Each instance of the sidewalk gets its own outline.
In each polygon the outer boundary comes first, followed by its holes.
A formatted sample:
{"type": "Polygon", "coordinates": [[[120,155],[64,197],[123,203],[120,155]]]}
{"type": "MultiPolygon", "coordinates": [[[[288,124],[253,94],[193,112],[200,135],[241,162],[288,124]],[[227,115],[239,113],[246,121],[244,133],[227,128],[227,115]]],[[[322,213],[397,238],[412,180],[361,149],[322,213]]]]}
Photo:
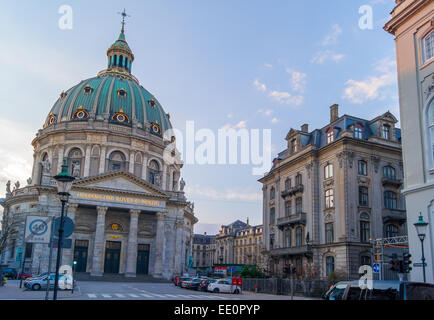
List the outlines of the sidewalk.
{"type": "MultiPolygon", "coordinates": [[[[24,281],[21,289],[19,288],[20,280],[8,280],[5,286],[0,287],[0,300],[44,300],[45,298],[46,292],[43,288],[39,291],[34,291],[28,290],[24,288],[24,281]]],[[[78,285],[73,294],[69,291],[58,290],[58,300],[76,299],[81,296],[80,287],[79,289],[78,285]]],[[[53,290],[49,290],[49,300],[53,300],[53,290]]]]}

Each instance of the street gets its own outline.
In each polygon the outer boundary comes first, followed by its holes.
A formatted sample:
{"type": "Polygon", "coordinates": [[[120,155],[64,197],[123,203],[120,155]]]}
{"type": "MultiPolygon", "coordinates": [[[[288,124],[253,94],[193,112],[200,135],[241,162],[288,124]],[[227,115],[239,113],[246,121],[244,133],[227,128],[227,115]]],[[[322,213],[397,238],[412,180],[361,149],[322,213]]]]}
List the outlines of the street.
{"type": "MultiPolygon", "coordinates": [[[[69,291],[58,291],[58,300],[203,300],[201,301],[221,300],[291,300],[291,296],[280,296],[248,292],[244,292],[240,295],[228,294],[218,294],[207,292],[202,292],[175,287],[172,283],[140,283],[130,282],[126,283],[114,282],[79,281],[73,294],[69,291]]],[[[0,288],[0,300],[44,300],[45,296],[45,291],[32,291],[19,288],[19,280],[9,280],[5,286],[0,288]]],[[[314,300],[316,299],[301,297],[294,297],[294,300],[314,300]]],[[[51,301],[53,292],[50,290],[50,299],[51,301]]]]}

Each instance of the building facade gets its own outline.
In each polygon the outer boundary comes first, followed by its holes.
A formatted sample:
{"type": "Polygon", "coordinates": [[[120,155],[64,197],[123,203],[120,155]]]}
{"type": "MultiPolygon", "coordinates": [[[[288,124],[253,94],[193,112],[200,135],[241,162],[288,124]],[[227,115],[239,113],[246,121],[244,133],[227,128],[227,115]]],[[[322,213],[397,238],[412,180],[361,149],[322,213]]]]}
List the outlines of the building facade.
{"type": "Polygon", "coordinates": [[[263,240],[262,225],[257,226],[253,226],[247,225],[246,227],[236,232],[234,242],[234,263],[237,264],[248,265],[252,265],[257,266],[261,271],[264,268],[262,251],[263,247],[263,240]]]}
{"type": "MultiPolygon", "coordinates": [[[[396,0],[396,5],[391,14],[391,18],[384,27],[386,31],[395,36],[397,60],[400,112],[403,134],[402,142],[403,148],[404,170],[405,174],[403,194],[406,198],[407,210],[409,245],[413,263],[421,261],[421,243],[413,224],[418,221],[419,213],[423,215],[425,221],[429,223],[427,233],[424,241],[426,264],[426,281],[434,283],[434,140],[434,1],[418,0],[396,0]]],[[[414,267],[411,273],[411,281],[423,281],[422,268],[414,267]]]]}
{"type": "Polygon", "coordinates": [[[347,115],[339,116],[338,105],[332,105],[330,109],[330,122],[325,127],[309,132],[307,123],[299,130],[291,129],[286,138],[288,147],[274,160],[272,170],[259,180],[263,185],[263,216],[264,252],[269,271],[275,275],[282,275],[285,263],[296,267],[298,276],[326,278],[334,272],[343,272],[349,279],[357,279],[359,266],[372,264],[372,245],[370,239],[406,235],[406,220],[404,200],[400,193],[403,176],[400,129],[396,128],[397,119],[389,112],[371,120],[367,120],[347,115]]]}
{"type": "Polygon", "coordinates": [[[62,265],[72,265],[73,260],[77,261],[76,271],[89,273],[94,276],[106,274],[121,274],[131,277],[141,274],[167,278],[186,271],[192,251],[193,225],[197,222],[192,203],[188,202],[183,191],[185,183],[180,177],[182,165],[180,161],[166,161],[165,150],[170,144],[173,148],[170,154],[176,160],[177,154],[174,135],[170,135],[170,118],[153,95],[147,91],[131,73],[134,55],[125,39],[123,27],[119,38],[107,51],[107,69],[100,72],[96,77],[82,81],[77,85],[62,93],[47,116],[46,121],[32,142],[34,149],[34,160],[32,176],[23,188],[18,181],[12,191],[9,181],[4,202],[3,231],[7,225],[10,231],[5,252],[1,256],[1,263],[14,267],[20,266],[20,255],[24,252],[26,269],[33,273],[47,271],[48,259],[48,244],[36,243],[25,243],[24,234],[26,216],[54,217],[60,215],[60,203],[55,182],[52,177],[59,173],[64,162],[67,166],[69,173],[75,177],[67,209],[67,216],[74,221],[75,227],[71,240],[73,246],[62,250],[62,265]]]}
{"type": "Polygon", "coordinates": [[[202,235],[200,234],[195,234],[193,238],[193,252],[194,268],[203,270],[204,271],[212,271],[212,270],[216,248],[215,240],[216,236],[214,235],[207,235],[206,233],[202,235]]]}

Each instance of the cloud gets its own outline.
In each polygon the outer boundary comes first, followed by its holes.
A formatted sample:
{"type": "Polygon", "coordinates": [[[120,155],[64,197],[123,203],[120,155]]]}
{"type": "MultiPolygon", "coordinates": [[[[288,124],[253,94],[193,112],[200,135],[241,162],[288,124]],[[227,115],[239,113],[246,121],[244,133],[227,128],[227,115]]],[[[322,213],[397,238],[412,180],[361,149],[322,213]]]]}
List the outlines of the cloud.
{"type": "Polygon", "coordinates": [[[313,58],[311,59],[311,63],[322,64],[327,61],[329,60],[335,62],[335,63],[339,63],[345,56],[344,54],[336,53],[334,51],[330,50],[324,50],[326,51],[321,51],[317,52],[313,58]]]}
{"type": "Polygon", "coordinates": [[[253,83],[257,89],[258,90],[264,92],[268,89],[267,88],[265,84],[261,83],[256,79],[255,79],[253,83]]]}
{"type": "Polygon", "coordinates": [[[264,67],[268,68],[272,68],[273,67],[272,64],[266,63],[264,63],[264,67]]]}
{"type": "Polygon", "coordinates": [[[342,34],[342,30],[338,24],[333,24],[330,33],[325,37],[322,43],[323,46],[328,46],[328,45],[337,43],[338,41],[339,36],[342,34]]]}
{"type": "Polygon", "coordinates": [[[221,127],[220,129],[224,130],[235,129],[242,129],[247,127],[247,120],[244,120],[240,121],[236,124],[235,125],[227,124],[221,127]]]}
{"type": "Polygon", "coordinates": [[[273,91],[269,93],[269,97],[270,97],[274,100],[282,104],[286,104],[293,105],[297,106],[302,104],[304,101],[304,97],[300,95],[293,96],[291,93],[287,92],[275,91],[273,91]]]}
{"type": "Polygon", "coordinates": [[[30,143],[35,135],[36,129],[32,129],[19,123],[5,119],[0,119],[0,136],[5,137],[0,140],[0,197],[3,197],[5,193],[5,185],[8,180],[11,180],[12,187],[16,181],[20,181],[21,186],[25,185],[27,179],[31,176],[33,160],[33,149],[30,143]]]}
{"type": "Polygon", "coordinates": [[[278,122],[279,120],[275,117],[273,118],[272,118],[270,122],[273,123],[273,124],[278,122]]]}
{"type": "Polygon", "coordinates": [[[265,109],[260,109],[259,108],[258,113],[262,114],[266,116],[270,116],[274,111],[271,109],[263,110],[265,109]]]}
{"type": "Polygon", "coordinates": [[[262,192],[247,192],[243,190],[235,189],[228,189],[220,191],[213,188],[196,185],[191,186],[187,185],[185,188],[185,192],[192,198],[202,197],[214,200],[239,201],[251,201],[253,202],[262,201],[262,192]]]}
{"type": "Polygon", "coordinates": [[[343,98],[348,100],[355,104],[361,104],[367,101],[379,99],[382,100],[388,96],[387,87],[395,85],[397,80],[396,71],[396,61],[390,58],[385,58],[378,61],[373,65],[377,74],[370,76],[364,80],[359,80],[349,79],[346,83],[346,87],[343,94],[343,98]]]}
{"type": "Polygon", "coordinates": [[[296,91],[303,93],[304,92],[307,81],[306,82],[307,74],[293,70],[289,68],[286,68],[286,72],[291,75],[291,80],[292,88],[295,92],[296,91]]]}

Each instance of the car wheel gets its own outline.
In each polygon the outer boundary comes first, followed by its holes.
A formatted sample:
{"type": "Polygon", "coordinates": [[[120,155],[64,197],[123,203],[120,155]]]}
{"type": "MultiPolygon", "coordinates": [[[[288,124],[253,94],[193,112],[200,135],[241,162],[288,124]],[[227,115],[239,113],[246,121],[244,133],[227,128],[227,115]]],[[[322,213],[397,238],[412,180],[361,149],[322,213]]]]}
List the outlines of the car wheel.
{"type": "Polygon", "coordinates": [[[32,290],[37,291],[41,289],[41,285],[37,284],[35,284],[32,286],[32,290]]]}
{"type": "Polygon", "coordinates": [[[217,288],[216,288],[212,291],[215,293],[219,293],[220,290],[217,288]]]}
{"type": "Polygon", "coordinates": [[[234,292],[234,294],[239,294],[240,293],[239,289],[235,289],[234,292]]]}

